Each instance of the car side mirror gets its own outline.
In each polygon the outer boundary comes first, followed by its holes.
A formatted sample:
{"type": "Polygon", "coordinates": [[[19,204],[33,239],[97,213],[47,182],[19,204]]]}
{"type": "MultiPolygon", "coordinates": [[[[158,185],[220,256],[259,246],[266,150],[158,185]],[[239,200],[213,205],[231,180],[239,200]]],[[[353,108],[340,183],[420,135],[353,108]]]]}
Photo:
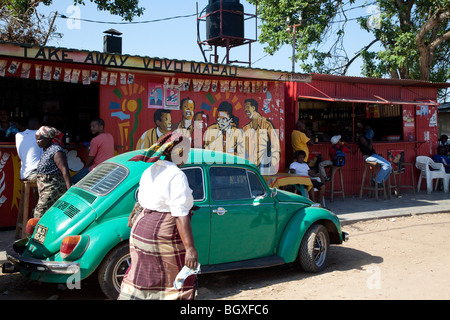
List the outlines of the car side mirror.
{"type": "Polygon", "coordinates": [[[276,188],[272,188],[271,191],[270,197],[272,197],[272,198],[276,196],[277,194],[277,189],[276,188]]]}

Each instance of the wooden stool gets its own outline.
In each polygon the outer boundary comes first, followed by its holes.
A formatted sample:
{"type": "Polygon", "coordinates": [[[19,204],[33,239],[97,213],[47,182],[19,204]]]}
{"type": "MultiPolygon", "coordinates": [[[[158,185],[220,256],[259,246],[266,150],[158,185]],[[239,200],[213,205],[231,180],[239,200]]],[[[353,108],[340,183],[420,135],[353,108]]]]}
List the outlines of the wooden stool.
{"type": "Polygon", "coordinates": [[[28,221],[30,217],[30,195],[32,188],[38,187],[36,181],[22,181],[22,185],[21,196],[18,213],[16,227],[16,231],[15,235],[16,239],[22,238],[26,238],[26,226],[28,221]]]}
{"type": "Polygon", "coordinates": [[[399,166],[401,168],[403,167],[401,166],[406,166],[410,167],[411,173],[412,182],[411,185],[401,185],[401,177],[404,172],[405,171],[399,170],[394,170],[394,165],[392,164],[393,169],[390,175],[389,180],[391,176],[392,176],[394,180],[394,184],[397,191],[397,197],[400,193],[400,189],[412,189],[413,191],[414,196],[415,194],[415,187],[414,164],[410,162],[401,162],[399,166]],[[396,176],[398,176],[398,183],[396,177],[396,176]]]}
{"type": "Polygon", "coordinates": [[[331,194],[331,202],[333,202],[334,196],[334,194],[342,194],[342,198],[344,202],[345,200],[344,187],[343,180],[342,167],[332,166],[331,173],[331,189],[328,191],[328,190],[326,191],[332,193],[331,194]],[[339,172],[341,188],[341,190],[334,190],[335,182],[334,178],[337,171],[339,172]]]}
{"type": "MultiPolygon", "coordinates": [[[[374,162],[365,162],[365,167],[362,180],[360,191],[360,200],[362,197],[364,189],[365,190],[369,190],[369,197],[370,195],[370,191],[374,191],[377,200],[378,202],[379,198],[378,195],[379,191],[383,191],[385,200],[387,199],[385,181],[382,182],[383,186],[383,188],[382,189],[378,188],[378,184],[375,180],[374,186],[370,186],[370,183],[373,177],[374,179],[381,167],[380,165],[374,162]],[[369,174],[368,186],[365,186],[366,175],[368,169],[370,170],[371,174],[369,174]]],[[[389,180],[390,179],[387,179],[388,183],[389,193],[389,198],[390,200],[391,186],[389,180]]]]}

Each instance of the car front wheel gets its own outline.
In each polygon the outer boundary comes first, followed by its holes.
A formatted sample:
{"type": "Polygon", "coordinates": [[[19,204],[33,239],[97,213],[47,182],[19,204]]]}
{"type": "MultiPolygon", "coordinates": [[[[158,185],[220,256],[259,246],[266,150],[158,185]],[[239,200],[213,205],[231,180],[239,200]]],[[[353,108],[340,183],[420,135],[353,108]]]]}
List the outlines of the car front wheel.
{"type": "Polygon", "coordinates": [[[100,287],[105,295],[110,299],[117,299],[119,295],[121,283],[126,272],[131,262],[129,250],[129,245],[128,241],[121,243],[111,250],[104,259],[99,267],[98,278],[99,283],[100,287]]]}
{"type": "Polygon", "coordinates": [[[314,272],[314,273],[323,271],[327,267],[328,254],[329,242],[330,244],[329,235],[327,229],[322,225],[314,224],[307,230],[303,238],[300,246],[299,253],[298,257],[300,265],[305,272],[314,272]]]}

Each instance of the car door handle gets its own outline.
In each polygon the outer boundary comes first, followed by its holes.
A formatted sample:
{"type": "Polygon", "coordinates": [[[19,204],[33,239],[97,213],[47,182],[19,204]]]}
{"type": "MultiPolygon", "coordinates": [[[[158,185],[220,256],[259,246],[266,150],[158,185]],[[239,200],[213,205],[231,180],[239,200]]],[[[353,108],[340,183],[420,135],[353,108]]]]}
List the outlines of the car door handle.
{"type": "Polygon", "coordinates": [[[227,211],[227,210],[221,207],[220,207],[217,209],[213,210],[213,213],[216,213],[218,215],[224,215],[227,211]]]}

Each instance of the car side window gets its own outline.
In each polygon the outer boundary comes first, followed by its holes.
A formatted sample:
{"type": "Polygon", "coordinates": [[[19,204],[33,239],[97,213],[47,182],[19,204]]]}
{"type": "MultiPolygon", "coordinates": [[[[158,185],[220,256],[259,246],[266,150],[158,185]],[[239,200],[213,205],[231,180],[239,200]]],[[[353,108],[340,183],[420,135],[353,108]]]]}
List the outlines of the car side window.
{"type": "Polygon", "coordinates": [[[185,174],[187,178],[189,186],[192,189],[193,193],[193,197],[194,201],[200,201],[204,199],[205,197],[205,190],[204,185],[203,171],[201,168],[195,167],[193,168],[183,168],[182,170],[185,174]]]}
{"type": "Polygon", "coordinates": [[[252,198],[250,191],[247,174],[245,169],[232,167],[211,167],[210,170],[211,194],[213,200],[219,201],[222,200],[228,200],[245,199],[252,198]]]}
{"type": "Polygon", "coordinates": [[[261,182],[259,177],[254,172],[247,170],[248,179],[249,179],[251,193],[252,197],[256,197],[265,195],[266,192],[261,182]]]}

